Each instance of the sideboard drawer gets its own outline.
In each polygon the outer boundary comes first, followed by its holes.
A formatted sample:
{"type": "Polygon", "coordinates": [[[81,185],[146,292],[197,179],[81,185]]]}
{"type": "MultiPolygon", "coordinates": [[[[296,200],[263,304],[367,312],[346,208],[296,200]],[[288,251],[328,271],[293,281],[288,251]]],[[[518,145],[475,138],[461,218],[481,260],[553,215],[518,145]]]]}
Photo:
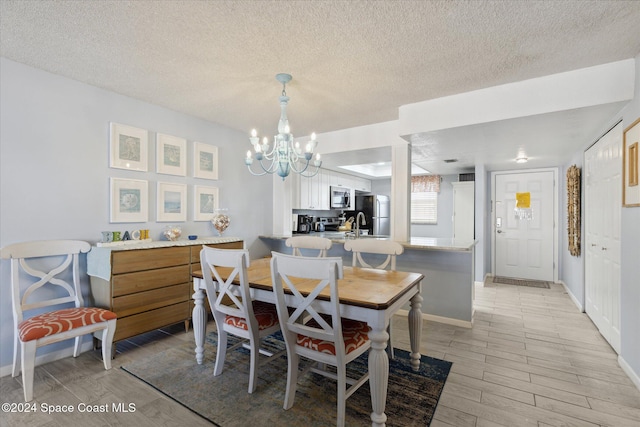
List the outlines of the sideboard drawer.
{"type": "Polygon", "coordinates": [[[191,283],[185,283],[176,285],[127,295],[113,298],[113,310],[118,316],[125,317],[134,314],[182,302],[191,300],[191,283]]]}
{"type": "Polygon", "coordinates": [[[188,265],[190,262],[190,255],[191,249],[188,245],[183,247],[172,247],[113,252],[112,269],[112,275],[130,272],[149,270],[179,265],[188,265]]]}
{"type": "Polygon", "coordinates": [[[191,278],[189,265],[180,265],[182,266],[171,267],[123,274],[113,275],[113,297],[117,297],[133,293],[146,291],[182,283],[190,282],[191,278]]]}
{"type": "Polygon", "coordinates": [[[143,332],[154,330],[159,328],[178,323],[190,318],[190,314],[189,310],[190,306],[189,300],[181,303],[133,315],[126,317],[118,318],[114,342],[137,335],[143,332]]]}

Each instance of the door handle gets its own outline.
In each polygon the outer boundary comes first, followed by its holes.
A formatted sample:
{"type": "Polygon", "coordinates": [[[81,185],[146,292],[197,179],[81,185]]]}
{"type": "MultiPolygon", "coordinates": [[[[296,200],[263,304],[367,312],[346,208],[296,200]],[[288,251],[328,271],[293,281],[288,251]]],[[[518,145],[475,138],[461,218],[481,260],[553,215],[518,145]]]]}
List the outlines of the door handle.
{"type": "Polygon", "coordinates": [[[497,233],[503,233],[503,231],[501,230],[497,230],[497,233]]]}

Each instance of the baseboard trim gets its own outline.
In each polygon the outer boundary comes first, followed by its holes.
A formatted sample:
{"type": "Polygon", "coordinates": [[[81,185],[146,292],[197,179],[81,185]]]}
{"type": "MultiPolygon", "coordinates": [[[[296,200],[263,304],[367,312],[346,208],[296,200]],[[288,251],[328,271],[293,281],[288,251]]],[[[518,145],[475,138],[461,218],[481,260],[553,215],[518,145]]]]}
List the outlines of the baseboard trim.
{"type": "MultiPolygon", "coordinates": [[[[37,366],[65,358],[73,356],[73,345],[69,346],[69,347],[59,350],[47,353],[41,355],[36,357],[35,365],[37,366]]],[[[13,367],[12,364],[0,367],[0,377],[11,375],[13,367]]],[[[81,353],[93,350],[93,344],[92,340],[82,344],[80,349],[81,353]]]]}
{"type": "MultiPolygon", "coordinates": [[[[472,328],[472,322],[463,320],[445,317],[424,313],[422,313],[422,319],[432,321],[439,323],[447,324],[467,328],[472,328]]],[[[407,317],[409,312],[406,310],[402,309],[395,314],[401,315],[407,317]]]]}
{"type": "Polygon", "coordinates": [[[573,294],[566,284],[562,280],[558,283],[562,284],[562,285],[572,301],[576,306],[579,310],[580,312],[584,312],[585,311],[583,306],[577,299],[573,294]]]}
{"type": "Polygon", "coordinates": [[[493,278],[493,275],[490,273],[486,273],[484,277],[484,279],[481,283],[482,286],[484,286],[486,282],[487,284],[487,280],[489,277],[493,278]]]}
{"type": "Polygon", "coordinates": [[[623,357],[619,355],[618,358],[618,362],[623,371],[624,371],[634,384],[639,391],[640,389],[640,377],[631,367],[624,359],[623,357]]]}

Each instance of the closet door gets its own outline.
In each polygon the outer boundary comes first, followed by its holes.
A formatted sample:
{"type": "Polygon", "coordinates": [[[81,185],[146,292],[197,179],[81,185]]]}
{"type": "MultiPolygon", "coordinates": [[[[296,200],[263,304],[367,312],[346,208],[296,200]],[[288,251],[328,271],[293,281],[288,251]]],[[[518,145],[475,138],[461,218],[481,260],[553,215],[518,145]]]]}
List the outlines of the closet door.
{"type": "Polygon", "coordinates": [[[584,172],[585,202],[585,310],[603,336],[619,354],[620,352],[620,243],[621,221],[622,124],[621,122],[585,152],[584,172]]]}

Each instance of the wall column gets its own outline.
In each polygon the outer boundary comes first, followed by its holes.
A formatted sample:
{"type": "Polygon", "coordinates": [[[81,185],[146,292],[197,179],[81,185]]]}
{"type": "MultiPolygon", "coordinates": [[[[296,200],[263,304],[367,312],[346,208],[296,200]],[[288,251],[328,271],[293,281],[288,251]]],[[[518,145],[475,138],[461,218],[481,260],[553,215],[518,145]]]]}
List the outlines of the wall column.
{"type": "Polygon", "coordinates": [[[391,235],[394,241],[409,241],[411,232],[410,213],[411,194],[410,190],[411,172],[411,145],[405,144],[392,145],[392,166],[391,189],[391,235]]]}

